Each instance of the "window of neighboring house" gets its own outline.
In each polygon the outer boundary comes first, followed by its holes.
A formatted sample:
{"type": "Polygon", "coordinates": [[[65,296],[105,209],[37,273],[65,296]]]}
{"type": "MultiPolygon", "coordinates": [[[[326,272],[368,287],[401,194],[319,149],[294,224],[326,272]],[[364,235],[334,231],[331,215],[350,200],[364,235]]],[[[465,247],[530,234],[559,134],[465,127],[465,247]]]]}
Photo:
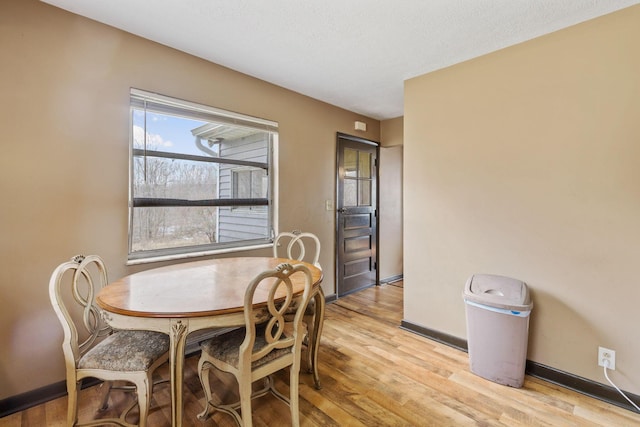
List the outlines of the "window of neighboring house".
{"type": "Polygon", "coordinates": [[[277,123],[142,91],[131,89],[131,151],[129,233],[129,261],[148,259],[196,255],[249,248],[269,244],[272,236],[274,211],[273,153],[278,134],[277,123]]]}
{"type": "MultiPolygon", "coordinates": [[[[232,197],[237,198],[263,198],[268,192],[268,176],[263,168],[239,168],[232,170],[232,197]]],[[[240,206],[233,208],[237,210],[245,210],[261,212],[265,210],[265,206],[240,206]]]]}

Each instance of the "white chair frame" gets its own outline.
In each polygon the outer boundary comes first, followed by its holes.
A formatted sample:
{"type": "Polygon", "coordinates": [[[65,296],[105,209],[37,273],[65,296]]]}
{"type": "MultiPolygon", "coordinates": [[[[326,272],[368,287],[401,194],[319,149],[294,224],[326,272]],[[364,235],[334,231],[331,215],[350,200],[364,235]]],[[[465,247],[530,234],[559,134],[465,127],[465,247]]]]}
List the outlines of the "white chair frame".
{"type": "MultiPolygon", "coordinates": [[[[319,347],[324,319],[325,307],[325,296],[321,286],[318,286],[312,295],[312,303],[310,303],[304,317],[304,321],[307,327],[307,343],[306,361],[308,372],[313,374],[314,384],[317,390],[321,389],[321,386],[318,367],[318,359],[319,347]]],[[[273,257],[279,257],[279,249],[287,238],[285,257],[291,259],[304,260],[306,255],[306,242],[312,241],[315,249],[308,262],[309,262],[322,270],[319,260],[321,248],[321,244],[318,238],[315,234],[298,230],[290,232],[281,232],[274,238],[273,249],[273,257]]]]}
{"type": "Polygon", "coordinates": [[[49,284],[49,295],[54,310],[63,328],[64,336],[62,345],[66,368],[66,381],[68,397],[67,426],[77,426],[118,425],[128,427],[135,426],[124,419],[135,405],[135,401],[125,409],[119,418],[99,419],[78,424],[78,394],[84,378],[92,377],[105,381],[103,385],[103,395],[99,412],[107,409],[109,394],[114,381],[132,383],[135,387],[139,409],[139,427],[145,427],[149,409],[153,384],[152,377],[154,370],[167,361],[169,341],[167,336],[166,343],[166,352],[158,349],[164,349],[165,340],[155,332],[140,331],[129,333],[128,337],[133,336],[142,338],[149,345],[154,342],[155,353],[147,369],[131,371],[109,370],[106,362],[102,368],[79,368],[82,358],[90,352],[101,339],[113,339],[120,332],[115,332],[102,320],[102,313],[95,303],[96,292],[108,283],[106,268],[101,258],[96,255],[85,256],[79,255],[57,267],[52,274],[49,284]],[[82,323],[88,336],[80,343],[77,325],[65,304],[63,294],[71,292],[76,303],[82,307],[82,323]],[[98,281],[96,285],[89,269],[97,271],[98,281]],[[71,274],[70,287],[63,289],[63,285],[68,283],[64,280],[71,274]]]}
{"type": "Polygon", "coordinates": [[[197,416],[202,420],[206,420],[214,409],[227,413],[233,416],[239,426],[252,427],[252,413],[251,400],[270,392],[276,397],[290,406],[292,425],[299,426],[299,374],[303,334],[302,317],[312,294],[313,284],[311,272],[306,266],[299,264],[294,266],[284,263],[274,269],[261,273],[251,281],[245,293],[244,304],[245,327],[208,340],[201,344],[202,352],[198,367],[199,376],[205,393],[205,410],[197,416]],[[212,368],[233,374],[238,382],[240,401],[233,404],[219,404],[214,402],[209,375],[212,368]],[[304,289],[292,323],[293,333],[284,332],[291,323],[285,321],[285,316],[294,300],[292,283],[290,277],[295,274],[304,276],[304,289]],[[290,378],[288,398],[275,389],[270,375],[289,366],[290,378]],[[269,292],[267,307],[253,308],[253,296],[259,285],[262,292],[269,292]],[[252,394],[252,383],[261,379],[265,379],[265,387],[252,394]],[[225,343],[240,343],[238,347],[223,348],[225,343]],[[217,351],[221,354],[210,354],[217,351]]]}

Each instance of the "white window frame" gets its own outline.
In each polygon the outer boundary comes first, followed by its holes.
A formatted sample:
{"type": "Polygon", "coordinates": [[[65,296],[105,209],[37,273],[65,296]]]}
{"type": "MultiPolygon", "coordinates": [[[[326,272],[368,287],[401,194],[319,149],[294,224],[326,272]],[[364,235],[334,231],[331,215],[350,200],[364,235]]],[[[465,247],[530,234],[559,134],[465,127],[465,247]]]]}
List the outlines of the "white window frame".
{"type": "MultiPolygon", "coordinates": [[[[225,253],[271,247],[272,237],[276,231],[278,190],[277,164],[278,126],[277,122],[249,116],[162,95],[132,88],[130,94],[131,108],[129,170],[129,223],[128,265],[225,253]],[[140,200],[135,198],[134,189],[134,156],[139,156],[139,150],[134,150],[133,131],[133,110],[142,108],[162,114],[182,115],[206,121],[261,130],[269,133],[270,139],[267,166],[267,175],[269,182],[269,188],[267,192],[267,203],[259,212],[267,212],[269,229],[266,238],[184,247],[167,248],[145,251],[132,251],[133,214],[136,207],[145,206],[140,200]]],[[[243,207],[249,209],[258,199],[225,199],[217,198],[212,206],[243,207]]],[[[223,160],[221,161],[242,166],[243,160],[223,160]]],[[[163,200],[155,200],[156,206],[171,206],[171,204],[162,205],[163,200]]],[[[251,162],[244,162],[253,167],[251,162]]]]}

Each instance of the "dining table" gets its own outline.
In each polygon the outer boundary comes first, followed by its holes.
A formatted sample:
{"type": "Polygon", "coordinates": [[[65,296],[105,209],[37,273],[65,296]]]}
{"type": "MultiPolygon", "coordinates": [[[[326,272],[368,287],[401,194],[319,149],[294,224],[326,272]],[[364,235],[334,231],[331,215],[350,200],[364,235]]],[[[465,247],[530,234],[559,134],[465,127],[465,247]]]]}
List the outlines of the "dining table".
{"type": "MultiPolygon", "coordinates": [[[[167,334],[170,340],[169,359],[171,399],[172,426],[181,426],[183,415],[183,375],[186,339],[190,333],[206,329],[244,326],[244,302],[245,290],[252,279],[264,271],[275,269],[279,264],[288,263],[292,265],[303,264],[311,271],[315,297],[323,296],[320,287],[323,277],[321,269],[309,263],[292,259],[268,257],[230,257],[184,262],[133,273],[112,282],[100,290],[96,297],[97,304],[102,309],[105,321],[114,329],[130,329],[156,331],[167,334]]],[[[301,295],[304,289],[304,275],[292,275],[294,295],[301,295]]],[[[255,308],[266,303],[267,295],[257,293],[253,302],[255,308]]]]}

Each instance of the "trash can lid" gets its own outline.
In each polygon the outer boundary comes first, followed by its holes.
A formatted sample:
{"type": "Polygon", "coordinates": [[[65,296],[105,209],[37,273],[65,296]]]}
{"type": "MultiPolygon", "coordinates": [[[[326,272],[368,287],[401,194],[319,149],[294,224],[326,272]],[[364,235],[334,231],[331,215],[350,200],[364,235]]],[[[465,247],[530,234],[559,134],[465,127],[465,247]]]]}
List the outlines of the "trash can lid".
{"type": "Polygon", "coordinates": [[[493,307],[516,311],[529,311],[533,307],[527,285],[522,281],[504,276],[488,274],[473,274],[467,281],[463,295],[464,300],[493,307]]]}

